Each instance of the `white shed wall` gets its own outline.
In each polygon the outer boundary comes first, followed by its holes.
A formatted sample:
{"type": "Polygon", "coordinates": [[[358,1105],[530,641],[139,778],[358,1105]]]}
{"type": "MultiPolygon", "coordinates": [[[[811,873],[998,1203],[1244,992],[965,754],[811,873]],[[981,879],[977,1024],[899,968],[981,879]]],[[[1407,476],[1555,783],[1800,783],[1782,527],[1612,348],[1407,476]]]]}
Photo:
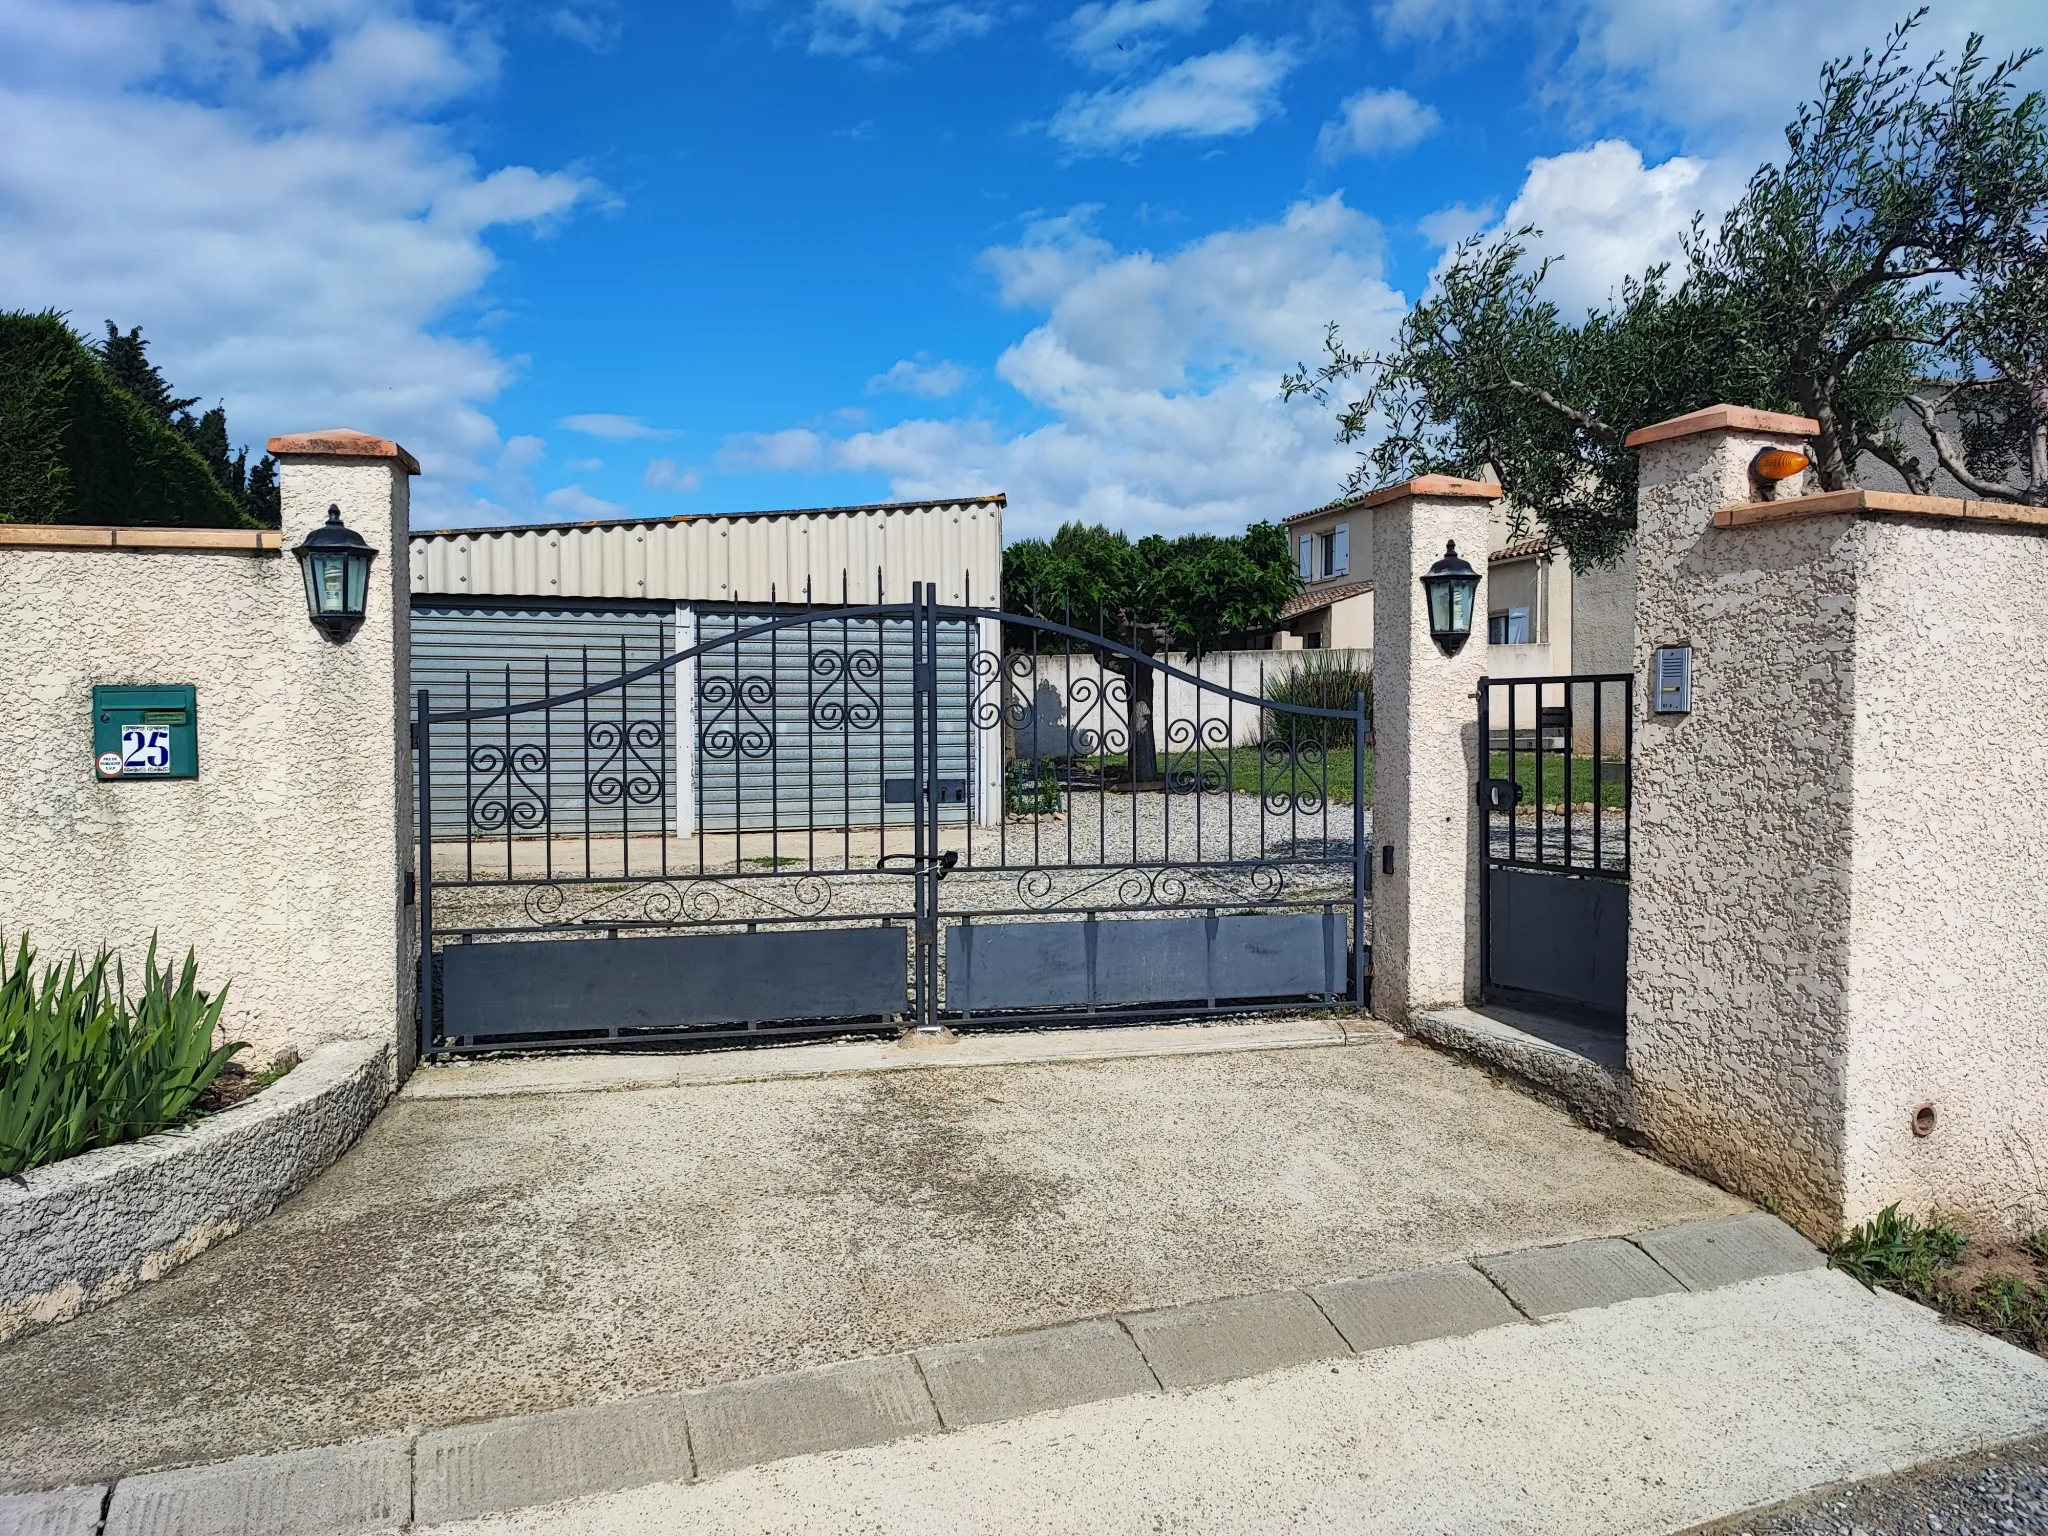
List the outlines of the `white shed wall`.
{"type": "Polygon", "coordinates": [[[415,595],[639,599],[685,602],[804,602],[877,602],[907,602],[914,582],[935,584],[944,603],[993,603],[1000,584],[1003,497],[992,496],[954,501],[793,512],[702,516],[668,521],[622,522],[418,533],[410,540],[411,590],[415,595]]]}

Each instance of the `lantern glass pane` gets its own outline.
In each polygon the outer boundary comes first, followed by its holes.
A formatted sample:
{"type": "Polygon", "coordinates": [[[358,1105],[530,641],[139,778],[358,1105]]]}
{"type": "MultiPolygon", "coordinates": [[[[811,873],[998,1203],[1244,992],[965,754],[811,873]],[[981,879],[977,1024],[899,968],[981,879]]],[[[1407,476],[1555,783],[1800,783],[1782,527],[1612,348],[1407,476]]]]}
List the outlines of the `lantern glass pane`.
{"type": "Polygon", "coordinates": [[[351,553],[345,559],[347,570],[347,607],[342,611],[359,616],[365,612],[367,589],[371,560],[367,554],[351,553]]]}
{"type": "Polygon", "coordinates": [[[311,558],[317,570],[317,612],[328,615],[346,613],[345,558],[338,552],[321,552],[311,558]]]}
{"type": "Polygon", "coordinates": [[[1469,633],[1472,625],[1473,606],[1477,582],[1469,578],[1459,578],[1450,583],[1451,622],[1448,627],[1452,633],[1461,634],[1469,633]]]}
{"type": "Polygon", "coordinates": [[[1431,631],[1438,634],[1447,633],[1450,628],[1451,613],[1450,584],[1442,580],[1432,580],[1427,585],[1431,631]]]}

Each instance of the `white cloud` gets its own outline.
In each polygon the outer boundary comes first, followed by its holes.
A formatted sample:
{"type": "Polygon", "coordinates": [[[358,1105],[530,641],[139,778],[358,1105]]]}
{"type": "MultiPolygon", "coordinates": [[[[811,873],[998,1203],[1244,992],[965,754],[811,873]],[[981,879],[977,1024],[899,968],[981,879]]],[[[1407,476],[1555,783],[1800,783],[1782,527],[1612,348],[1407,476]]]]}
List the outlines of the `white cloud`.
{"type": "Polygon", "coordinates": [[[1075,151],[1109,152],[1165,136],[1207,138],[1248,133],[1280,109],[1278,87],[1299,60],[1293,48],[1283,41],[1269,44],[1247,35],[1227,49],[1187,59],[1135,87],[1114,86],[1070,97],[1048,124],[1053,136],[1075,151]]]}
{"type": "Polygon", "coordinates": [[[609,413],[584,413],[563,417],[559,423],[563,428],[580,434],[610,440],[659,439],[675,436],[674,430],[652,427],[639,417],[609,413]]]}
{"type": "Polygon", "coordinates": [[[1740,183],[1725,162],[1679,157],[1646,167],[1639,150],[1624,140],[1603,140],[1574,151],[1530,161],[1523,186],[1496,223],[1497,230],[1535,224],[1543,234],[1530,242],[1532,256],[1559,256],[1546,279],[1544,293],[1570,312],[1605,302],[1623,280],[1658,262],[1678,262],[1683,236],[1696,209],[1705,211],[1711,224],[1740,192],[1740,183]]]}
{"type": "Polygon", "coordinates": [[[928,363],[920,359],[900,359],[887,370],[870,378],[866,386],[868,393],[898,393],[933,399],[950,396],[963,387],[969,377],[967,371],[953,362],[942,360],[936,363],[928,363]]]}
{"type": "Polygon", "coordinates": [[[771,433],[741,433],[730,436],[717,455],[718,466],[728,472],[754,469],[782,471],[816,469],[824,463],[826,440],[810,429],[794,428],[771,433]]]}
{"type": "MultiPolygon", "coordinates": [[[[1629,108],[1696,129],[1718,130],[1768,153],[1782,152],[1779,131],[1799,101],[1814,95],[1822,61],[1880,45],[1888,30],[1912,9],[1896,0],[1834,0],[1828,5],[1785,5],[1756,0],[1724,5],[1651,4],[1648,0],[1581,0],[1575,29],[1546,94],[1588,116],[1629,108]]],[[[1946,47],[1952,58],[1972,30],[1987,33],[1992,53],[2048,43],[2048,9],[2035,0],[1944,0],[1917,30],[1916,52],[1946,47]]]]}
{"type": "Polygon", "coordinates": [[[1161,48],[1160,32],[1188,33],[1199,29],[1207,20],[1208,0],[1093,0],[1078,7],[1056,31],[1069,52],[1080,61],[1101,69],[1123,69],[1149,58],[1161,48]]]}
{"type": "Polygon", "coordinates": [[[604,467],[603,459],[594,457],[585,457],[567,460],[564,467],[572,472],[587,473],[599,471],[604,467]]]}
{"type": "Polygon", "coordinates": [[[982,259],[1006,303],[1042,311],[1043,319],[1000,356],[996,373],[1049,420],[1032,431],[1009,432],[982,418],[924,419],[836,438],[804,428],[734,439],[722,453],[725,467],[875,471],[888,476],[892,494],[913,497],[1005,490],[1011,498],[1006,528],[1013,535],[1041,534],[1077,517],[1141,533],[1239,529],[1256,518],[1279,517],[1329,499],[1352,462],[1351,451],[1335,444],[1327,410],[1279,401],[1279,374],[1316,350],[1325,321],[1339,319],[1354,342],[1371,345],[1388,339],[1405,305],[1382,276],[1380,233],[1372,220],[1332,197],[1294,205],[1276,222],[1213,234],[1172,253],[1119,252],[1090,230],[1085,210],[1035,225],[1018,245],[988,250],[982,259]]]}
{"type": "Polygon", "coordinates": [[[595,185],[574,174],[508,167],[486,172],[426,118],[491,79],[497,54],[487,35],[417,19],[401,1],[247,5],[97,3],[93,0],[10,0],[0,8],[0,289],[10,304],[67,309],[84,329],[106,318],[145,328],[154,357],[183,392],[225,401],[236,440],[256,445],[272,433],[346,424],[401,439],[424,463],[414,502],[420,520],[476,515],[467,486],[488,479],[502,445],[487,409],[514,366],[460,323],[497,264],[484,236],[493,226],[545,224],[595,194],[595,185]]]}
{"type": "Polygon", "coordinates": [[[919,51],[935,51],[960,40],[985,35],[997,22],[996,10],[954,0],[814,0],[805,19],[810,53],[856,55],[868,53],[880,43],[903,44],[919,51]]]}
{"type": "Polygon", "coordinates": [[[1318,154],[1327,161],[1347,156],[1392,154],[1412,147],[1441,125],[1437,111],[1400,89],[1361,91],[1341,102],[1339,119],[1324,124],[1318,136],[1318,154]]]}
{"type": "Polygon", "coordinates": [[[595,496],[585,491],[580,484],[571,484],[549,492],[545,498],[547,508],[576,518],[589,519],[630,516],[627,508],[595,496]]]}
{"type": "Polygon", "coordinates": [[[617,45],[623,35],[623,25],[611,0],[599,0],[585,6],[567,5],[555,9],[547,19],[547,25],[555,33],[596,53],[610,52],[617,45]]]}
{"type": "Polygon", "coordinates": [[[676,460],[669,458],[657,458],[650,461],[644,473],[642,483],[644,489],[661,492],[688,493],[698,490],[701,482],[698,470],[693,466],[681,466],[676,460]]]}
{"type": "MultiPolygon", "coordinates": [[[[1614,113],[1633,112],[1726,140],[1752,161],[1782,148],[1777,133],[1799,102],[1813,94],[1823,61],[1876,46],[1911,7],[1894,0],[1832,0],[1826,4],[1787,5],[1777,0],[1731,0],[1724,4],[1672,4],[1667,0],[1573,0],[1540,9],[1497,0],[1379,0],[1374,12],[1387,35],[1402,40],[1467,40],[1491,28],[1533,20],[1541,45],[1531,65],[1542,95],[1574,121],[1589,123],[1614,113]]],[[[2035,0],[1944,0],[1919,28],[1919,48],[1958,50],[1971,30],[1986,33],[1993,53],[2048,44],[2048,9],[2035,0]]]]}
{"type": "Polygon", "coordinates": [[[1451,246],[1484,228],[1495,220],[1498,210],[1491,202],[1477,209],[1457,202],[1417,220],[1418,229],[1432,244],[1441,247],[1451,246]]]}

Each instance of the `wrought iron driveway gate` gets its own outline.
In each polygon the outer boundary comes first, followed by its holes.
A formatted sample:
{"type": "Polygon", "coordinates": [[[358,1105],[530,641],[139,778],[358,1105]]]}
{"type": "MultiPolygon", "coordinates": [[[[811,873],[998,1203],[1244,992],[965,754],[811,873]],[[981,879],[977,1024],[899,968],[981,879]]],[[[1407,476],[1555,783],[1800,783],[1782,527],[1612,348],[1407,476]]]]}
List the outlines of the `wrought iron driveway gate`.
{"type": "Polygon", "coordinates": [[[1477,793],[1487,813],[1486,871],[1482,889],[1485,992],[1504,1001],[1570,1009],[1617,1022],[1625,1010],[1632,746],[1632,676],[1624,673],[1481,680],[1478,723],[1485,754],[1477,793]]]}
{"type": "Polygon", "coordinates": [[[1180,668],[1084,629],[990,610],[940,605],[921,587],[910,602],[700,619],[695,642],[654,663],[604,676],[596,657],[470,674],[459,700],[417,692],[413,735],[418,776],[421,1046],[425,1054],[886,1028],[1115,1021],[1298,1004],[1363,1006],[1369,723],[1361,694],[1339,709],[1269,701],[1264,667],[1180,668]]]}

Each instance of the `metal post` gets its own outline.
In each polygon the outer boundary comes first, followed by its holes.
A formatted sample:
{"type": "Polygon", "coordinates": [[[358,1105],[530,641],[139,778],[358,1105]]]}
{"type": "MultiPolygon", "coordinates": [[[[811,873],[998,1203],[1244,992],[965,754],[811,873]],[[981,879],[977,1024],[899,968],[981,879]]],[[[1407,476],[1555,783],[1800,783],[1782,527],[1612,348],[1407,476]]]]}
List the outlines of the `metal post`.
{"type": "Polygon", "coordinates": [[[911,764],[913,789],[913,849],[912,866],[915,919],[914,950],[913,1028],[930,1029],[935,1008],[930,988],[934,893],[931,867],[936,856],[931,797],[934,789],[927,768],[926,737],[933,724],[929,707],[926,596],[925,584],[918,582],[911,586],[910,634],[912,651],[913,721],[911,764]]]}
{"type": "Polygon", "coordinates": [[[418,843],[417,895],[419,931],[419,967],[417,1013],[419,1024],[419,1060],[427,1059],[434,1033],[432,926],[432,792],[429,690],[421,689],[416,692],[416,721],[414,732],[417,756],[418,805],[417,809],[418,843]]]}
{"type": "MultiPolygon", "coordinates": [[[[1490,961],[1490,892],[1492,864],[1491,842],[1494,812],[1489,801],[1481,811],[1481,850],[1479,890],[1480,931],[1478,936],[1482,1000],[1491,984],[1490,961]]],[[[1478,754],[1480,785],[1475,787],[1476,794],[1491,777],[1490,681],[1482,676],[1477,687],[1478,709],[1478,754]]],[[[1510,812],[1510,856],[1513,852],[1513,808],[1510,812]]],[[[1510,719],[1512,727],[1514,702],[1510,692],[1510,719]]],[[[1511,735],[1510,778],[1513,782],[1512,739],[1511,735]]]]}
{"type": "Polygon", "coordinates": [[[1352,953],[1352,1002],[1361,1009],[1366,1005],[1367,973],[1369,951],[1366,939],[1366,892],[1370,881],[1371,855],[1365,832],[1367,784],[1367,720],[1364,693],[1361,689],[1355,696],[1354,715],[1353,834],[1352,953]]]}
{"type": "Polygon", "coordinates": [[[930,873],[928,906],[929,938],[927,950],[926,1027],[936,1029],[939,1010],[939,900],[943,873],[941,845],[938,656],[940,635],[936,583],[927,583],[925,591],[926,669],[924,679],[927,716],[925,736],[926,762],[921,766],[930,808],[928,843],[930,873]]]}

